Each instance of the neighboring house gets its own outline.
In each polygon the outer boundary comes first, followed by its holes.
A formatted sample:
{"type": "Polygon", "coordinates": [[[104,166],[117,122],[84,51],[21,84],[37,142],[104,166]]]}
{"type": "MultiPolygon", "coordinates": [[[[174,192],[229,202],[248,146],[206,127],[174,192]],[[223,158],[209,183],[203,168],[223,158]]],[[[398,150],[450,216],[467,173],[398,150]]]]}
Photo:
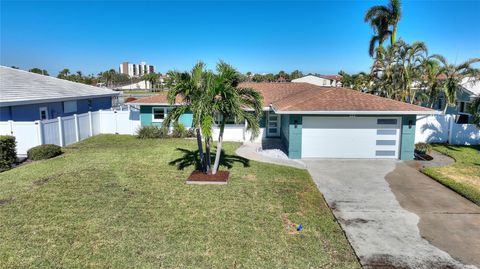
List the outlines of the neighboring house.
{"type": "Polygon", "coordinates": [[[144,75],[144,74],[155,73],[155,66],[146,64],[146,62],[142,62],[139,64],[133,64],[128,62],[124,62],[119,65],[119,73],[128,75],[131,77],[140,77],[144,75]]]}
{"type": "Polygon", "coordinates": [[[116,100],[119,93],[109,89],[92,86],[37,74],[21,70],[14,69],[0,65],[0,121],[30,121],[51,119],[61,116],[65,116],[103,109],[108,109],[112,107],[112,102],[116,100]]]}
{"type": "Polygon", "coordinates": [[[126,85],[115,87],[115,90],[149,90],[153,87],[151,87],[151,82],[144,80],[138,82],[126,85]]]}
{"type": "MultiPolygon", "coordinates": [[[[288,156],[293,159],[308,158],[388,158],[407,160],[413,159],[414,150],[416,115],[439,114],[434,110],[344,88],[321,87],[305,83],[243,83],[239,86],[252,88],[260,92],[264,99],[264,114],[260,122],[261,134],[260,140],[266,138],[280,138],[285,146],[288,156]]],[[[167,101],[166,94],[164,94],[139,99],[128,104],[140,106],[140,117],[142,126],[151,125],[160,125],[171,108],[167,101]]],[[[243,135],[243,140],[248,140],[250,136],[243,125],[226,124],[225,140],[240,140],[237,135],[233,135],[233,139],[229,138],[230,133],[243,135]]],[[[192,127],[192,114],[185,114],[180,121],[188,127],[192,127]]]]}
{"type": "Polygon", "coordinates": [[[321,75],[317,76],[313,75],[309,75],[293,80],[290,82],[299,83],[307,83],[319,86],[326,87],[341,87],[341,81],[342,77],[339,75],[321,75]]]}

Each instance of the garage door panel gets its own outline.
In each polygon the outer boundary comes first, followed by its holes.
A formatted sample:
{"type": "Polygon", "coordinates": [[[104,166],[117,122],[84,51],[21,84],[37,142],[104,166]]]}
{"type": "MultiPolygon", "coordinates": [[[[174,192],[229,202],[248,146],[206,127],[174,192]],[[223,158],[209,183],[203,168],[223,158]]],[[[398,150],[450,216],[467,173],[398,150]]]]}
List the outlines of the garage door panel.
{"type": "Polygon", "coordinates": [[[303,117],[302,136],[302,157],[307,158],[313,157],[320,158],[397,158],[399,145],[399,118],[386,118],[390,120],[377,121],[376,117],[351,118],[343,117],[303,117]],[[393,119],[397,119],[397,125],[387,124],[382,123],[394,123],[393,119]]]}

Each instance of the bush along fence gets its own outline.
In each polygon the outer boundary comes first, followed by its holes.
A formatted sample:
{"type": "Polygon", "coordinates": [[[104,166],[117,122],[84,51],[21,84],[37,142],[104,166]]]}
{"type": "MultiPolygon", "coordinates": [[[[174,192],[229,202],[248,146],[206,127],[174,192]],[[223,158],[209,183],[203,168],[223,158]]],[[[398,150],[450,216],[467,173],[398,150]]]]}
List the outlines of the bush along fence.
{"type": "Polygon", "coordinates": [[[0,135],[8,135],[16,137],[17,145],[17,155],[22,157],[26,155],[29,149],[39,145],[48,144],[53,144],[63,147],[77,142],[98,134],[125,134],[134,135],[140,126],[139,111],[125,111],[99,110],[101,111],[92,112],[47,120],[30,122],[22,122],[8,121],[0,122],[0,135]]]}

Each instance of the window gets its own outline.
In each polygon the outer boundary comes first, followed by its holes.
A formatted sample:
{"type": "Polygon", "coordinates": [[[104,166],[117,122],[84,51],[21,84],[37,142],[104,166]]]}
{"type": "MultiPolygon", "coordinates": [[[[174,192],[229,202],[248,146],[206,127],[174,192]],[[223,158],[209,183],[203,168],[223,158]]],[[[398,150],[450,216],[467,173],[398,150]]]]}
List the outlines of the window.
{"type": "MultiPolygon", "coordinates": [[[[233,118],[229,118],[225,120],[225,124],[227,125],[228,124],[235,124],[235,119],[233,118]]],[[[217,115],[215,118],[215,124],[218,125],[220,124],[220,120],[222,116],[221,115],[217,115]]]]}
{"type": "Polygon", "coordinates": [[[378,129],[377,131],[377,135],[396,135],[396,130],[392,129],[378,129]]]}
{"type": "Polygon", "coordinates": [[[152,108],[152,114],[153,116],[152,121],[155,122],[162,122],[164,119],[167,113],[166,112],[166,108],[160,107],[156,107],[152,108]]]}
{"type": "Polygon", "coordinates": [[[73,113],[77,112],[77,101],[75,100],[73,101],[67,101],[63,102],[64,108],[64,113],[73,113]]]}
{"type": "Polygon", "coordinates": [[[392,146],[396,145],[396,140],[376,140],[376,145],[380,145],[381,146],[386,145],[384,146],[390,145],[392,146]]]}
{"type": "Polygon", "coordinates": [[[377,124],[382,125],[397,125],[397,119],[377,119],[377,124]]]}
{"type": "Polygon", "coordinates": [[[41,107],[39,108],[40,116],[40,120],[48,120],[48,111],[47,107],[41,107]]]}
{"type": "Polygon", "coordinates": [[[376,152],[376,156],[395,156],[395,151],[393,150],[377,150],[376,152]]]}

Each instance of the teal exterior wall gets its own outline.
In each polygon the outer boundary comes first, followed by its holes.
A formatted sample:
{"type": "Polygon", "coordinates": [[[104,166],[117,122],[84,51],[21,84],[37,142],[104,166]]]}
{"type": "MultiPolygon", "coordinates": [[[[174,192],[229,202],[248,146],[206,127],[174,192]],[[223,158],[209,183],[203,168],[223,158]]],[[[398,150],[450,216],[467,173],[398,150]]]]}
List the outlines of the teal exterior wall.
{"type": "Polygon", "coordinates": [[[301,159],[302,155],[301,151],[302,145],[302,115],[289,115],[288,120],[289,118],[288,125],[289,132],[288,139],[288,154],[289,158],[294,159],[301,159]]]}
{"type": "Polygon", "coordinates": [[[289,144],[289,121],[290,115],[280,115],[281,117],[281,123],[280,136],[282,143],[287,150],[288,152],[289,144]]]}
{"type": "Polygon", "coordinates": [[[415,137],[416,121],[416,115],[403,115],[402,118],[401,133],[400,150],[400,154],[399,159],[404,160],[413,160],[414,158],[415,137]]]}
{"type": "MultiPolygon", "coordinates": [[[[152,114],[152,108],[155,107],[167,107],[165,106],[161,106],[141,105],[140,108],[140,118],[141,126],[145,126],[152,125],[156,126],[161,127],[162,123],[160,122],[152,122],[153,115],[152,114]]],[[[190,111],[190,113],[183,114],[179,119],[179,123],[183,124],[184,125],[188,128],[192,128],[193,119],[193,115],[190,111]]]]}

